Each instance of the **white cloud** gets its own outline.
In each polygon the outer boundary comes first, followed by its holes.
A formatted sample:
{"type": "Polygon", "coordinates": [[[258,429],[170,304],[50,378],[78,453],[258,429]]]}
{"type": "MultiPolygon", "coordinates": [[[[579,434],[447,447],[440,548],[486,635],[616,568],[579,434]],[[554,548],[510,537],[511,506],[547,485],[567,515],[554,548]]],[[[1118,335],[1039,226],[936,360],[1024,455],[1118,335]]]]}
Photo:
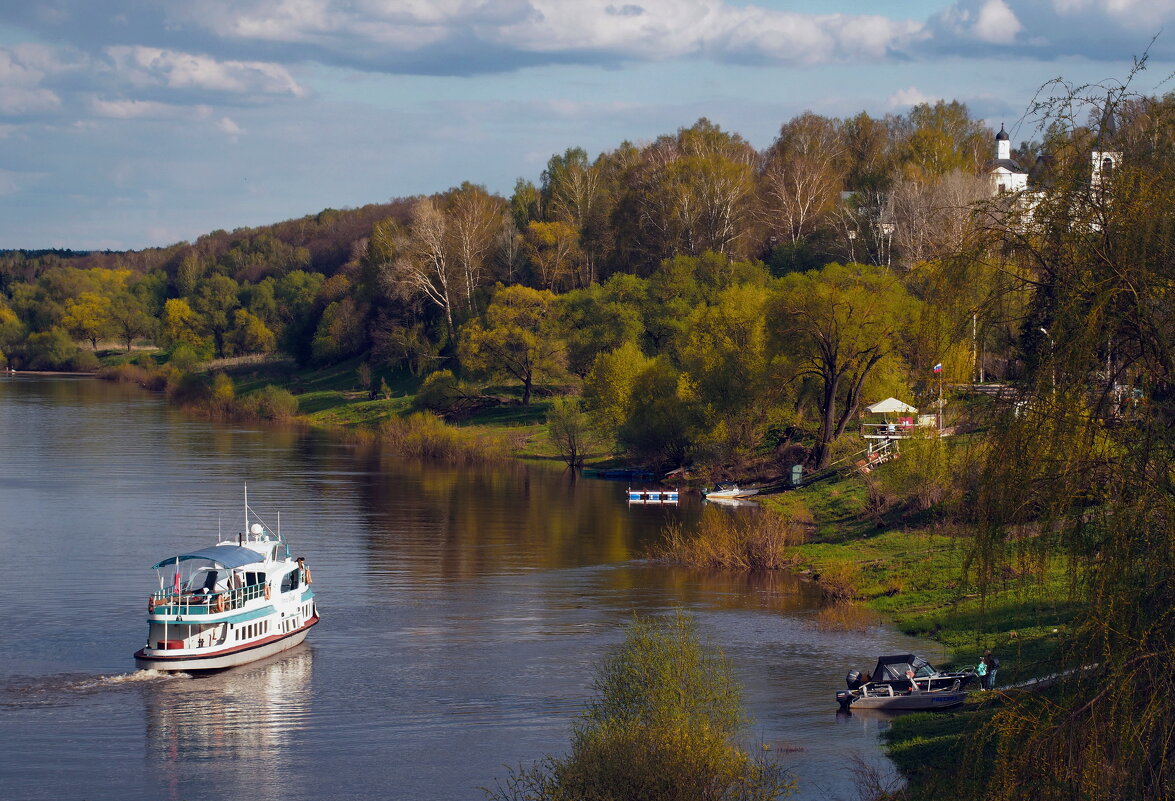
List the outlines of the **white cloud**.
{"type": "Polygon", "coordinates": [[[1011,44],[1022,27],[1016,16],[1003,0],[987,0],[979,10],[978,16],[972,29],[976,37],[983,41],[995,44],[1011,44]]]}
{"type": "Polygon", "coordinates": [[[306,93],[283,66],[263,62],[221,61],[202,55],[142,46],[115,46],[107,49],[107,53],[120,77],[136,87],[161,86],[173,89],[196,89],[237,94],[248,93],[301,96],[306,93]]]}
{"type": "Polygon", "coordinates": [[[57,111],[61,106],[61,99],[53,92],[46,89],[28,89],[16,86],[0,86],[0,114],[17,116],[57,111]]]}
{"type": "Polygon", "coordinates": [[[46,76],[46,64],[41,63],[41,47],[20,47],[6,49],[0,48],[0,114],[17,116],[55,111],[61,106],[61,99],[54,91],[42,85],[46,76]]]}
{"type": "Polygon", "coordinates": [[[893,20],[881,15],[810,14],[728,4],[722,0],[642,0],[626,3],[615,0],[432,0],[193,0],[177,11],[187,24],[205,28],[229,40],[314,46],[316,60],[362,63],[375,68],[410,71],[415,67],[452,72],[508,70],[537,61],[569,61],[662,60],[701,54],[722,61],[760,61],[809,64],[864,57],[879,59],[920,33],[922,25],[914,20],[893,20]],[[440,52],[451,57],[448,63],[438,57],[440,52]]]}
{"type": "Polygon", "coordinates": [[[91,98],[90,103],[90,108],[93,114],[100,117],[120,119],[175,117],[179,108],[173,105],[159,102],[128,99],[116,99],[110,100],[99,98],[91,98]]]}
{"type": "Polygon", "coordinates": [[[886,100],[887,106],[894,109],[910,107],[924,103],[934,103],[943,98],[936,96],[926,94],[916,87],[909,87],[897,91],[888,96],[886,100]]]}
{"type": "Polygon", "coordinates": [[[227,116],[223,116],[217,121],[216,125],[217,129],[226,134],[233,136],[240,134],[242,130],[237,123],[227,116]]]}

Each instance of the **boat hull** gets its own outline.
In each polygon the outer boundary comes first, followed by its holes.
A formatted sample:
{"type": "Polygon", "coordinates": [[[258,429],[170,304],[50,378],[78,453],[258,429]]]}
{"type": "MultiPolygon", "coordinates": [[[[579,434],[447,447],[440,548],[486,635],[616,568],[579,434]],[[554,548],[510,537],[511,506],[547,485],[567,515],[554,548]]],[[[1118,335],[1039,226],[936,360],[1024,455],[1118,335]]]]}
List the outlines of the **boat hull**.
{"type": "Polygon", "coordinates": [[[953,708],[963,704],[967,696],[967,692],[955,690],[937,690],[929,692],[920,692],[891,696],[863,696],[855,692],[846,692],[838,693],[838,701],[842,709],[849,710],[867,709],[889,711],[924,711],[953,708]]]}
{"type": "Polygon", "coordinates": [[[218,670],[245,664],[272,656],[295,647],[304,641],[310,629],[320,621],[316,614],[300,628],[286,634],[231,648],[191,650],[184,653],[171,655],[166,651],[143,648],[134,654],[136,667],[140,669],[173,672],[186,672],[206,670],[218,670]]]}

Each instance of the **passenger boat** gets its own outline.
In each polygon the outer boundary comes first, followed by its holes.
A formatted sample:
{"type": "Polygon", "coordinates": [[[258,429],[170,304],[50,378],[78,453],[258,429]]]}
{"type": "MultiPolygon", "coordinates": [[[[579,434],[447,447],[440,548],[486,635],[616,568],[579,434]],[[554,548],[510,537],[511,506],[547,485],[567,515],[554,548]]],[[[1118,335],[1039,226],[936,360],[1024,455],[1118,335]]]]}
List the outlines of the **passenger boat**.
{"type": "Polygon", "coordinates": [[[846,675],[847,690],[837,692],[837,700],[842,710],[857,709],[878,709],[890,711],[945,709],[962,704],[966,697],[966,686],[977,677],[973,671],[939,672],[924,659],[912,654],[879,657],[877,665],[872,674],[862,674],[854,669],[846,675]]]}
{"type": "Polygon", "coordinates": [[[240,665],[285,651],[301,643],[319,619],[310,573],[302,557],[293,558],[280,530],[272,531],[258,519],[250,524],[250,512],[246,498],[245,530],[232,541],[220,541],[208,547],[166,558],[154,565],[160,585],[148,598],[148,636],[146,645],[134,654],[137,668],[167,671],[215,670],[240,665]]]}

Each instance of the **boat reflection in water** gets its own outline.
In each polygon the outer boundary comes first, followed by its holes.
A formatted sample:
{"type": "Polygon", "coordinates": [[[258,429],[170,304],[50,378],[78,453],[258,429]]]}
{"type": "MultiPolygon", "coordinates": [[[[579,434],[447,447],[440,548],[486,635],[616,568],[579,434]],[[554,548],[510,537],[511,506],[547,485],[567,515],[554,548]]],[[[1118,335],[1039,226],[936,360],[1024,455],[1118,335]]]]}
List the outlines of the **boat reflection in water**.
{"type": "Polygon", "coordinates": [[[146,699],[146,756],[159,778],[164,799],[191,797],[192,788],[205,787],[205,798],[225,797],[219,790],[250,798],[289,797],[282,789],[282,776],[288,774],[295,749],[290,748],[294,734],[309,727],[313,650],[304,644],[280,655],[205,677],[162,682],[146,699]],[[216,765],[214,773],[201,768],[212,763],[216,765]]]}

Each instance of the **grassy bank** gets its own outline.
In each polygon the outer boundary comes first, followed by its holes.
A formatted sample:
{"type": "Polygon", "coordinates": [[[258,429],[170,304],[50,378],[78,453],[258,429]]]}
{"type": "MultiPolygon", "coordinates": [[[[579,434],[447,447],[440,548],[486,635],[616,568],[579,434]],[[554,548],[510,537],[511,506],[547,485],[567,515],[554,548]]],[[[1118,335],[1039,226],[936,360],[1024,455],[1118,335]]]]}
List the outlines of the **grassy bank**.
{"type": "MultiPolygon", "coordinates": [[[[984,650],[990,648],[1002,659],[997,684],[1004,688],[1054,672],[1059,648],[1063,648],[1078,606],[1069,596],[1068,572],[1060,561],[1020,573],[1009,571],[984,596],[969,565],[971,541],[967,531],[941,524],[914,525],[910,518],[878,519],[869,506],[870,490],[860,478],[848,478],[763,499],[769,509],[807,521],[809,536],[805,543],[790,549],[796,567],[819,582],[829,596],[848,598],[886,618],[906,634],[929,638],[946,646],[952,656],[943,667],[973,667],[984,650]]],[[[1000,701],[999,694],[973,694],[963,709],[958,712],[908,715],[895,718],[884,734],[890,755],[909,783],[903,790],[879,788],[876,797],[918,801],[981,798],[992,754],[982,735],[1000,701]]]]}
{"type": "Polygon", "coordinates": [[[290,359],[229,359],[198,365],[159,364],[150,354],[137,354],[132,362],[126,353],[109,353],[98,377],[134,384],[167,394],[170,400],[192,412],[216,419],[277,421],[333,430],[347,436],[380,439],[407,457],[457,462],[490,461],[509,457],[555,458],[556,454],[547,439],[545,420],[550,401],[537,400],[524,407],[510,388],[488,388],[486,406],[452,425],[416,408],[413,400],[421,382],[408,372],[371,376],[358,359],[321,369],[298,368],[290,359]]]}
{"type": "MultiPolygon", "coordinates": [[[[708,510],[696,531],[687,533],[671,525],[652,555],[700,569],[796,570],[816,581],[830,602],[820,623],[852,629],[864,619],[886,619],[906,634],[942,643],[950,655],[939,668],[972,668],[987,648],[1002,659],[997,684],[1006,689],[1025,680],[1053,673],[1078,607],[1069,597],[1069,574],[1061,560],[1005,572],[982,593],[970,563],[972,539],[968,530],[937,521],[923,510],[908,507],[881,513],[876,506],[877,488],[859,476],[819,483],[777,495],[758,496],[766,508],[762,514],[744,518],[708,510]]],[[[908,715],[894,719],[885,734],[890,755],[910,783],[903,789],[874,787],[871,798],[916,800],[981,798],[993,754],[982,735],[1000,702],[1000,693],[974,693],[960,712],[908,715]]]]}

